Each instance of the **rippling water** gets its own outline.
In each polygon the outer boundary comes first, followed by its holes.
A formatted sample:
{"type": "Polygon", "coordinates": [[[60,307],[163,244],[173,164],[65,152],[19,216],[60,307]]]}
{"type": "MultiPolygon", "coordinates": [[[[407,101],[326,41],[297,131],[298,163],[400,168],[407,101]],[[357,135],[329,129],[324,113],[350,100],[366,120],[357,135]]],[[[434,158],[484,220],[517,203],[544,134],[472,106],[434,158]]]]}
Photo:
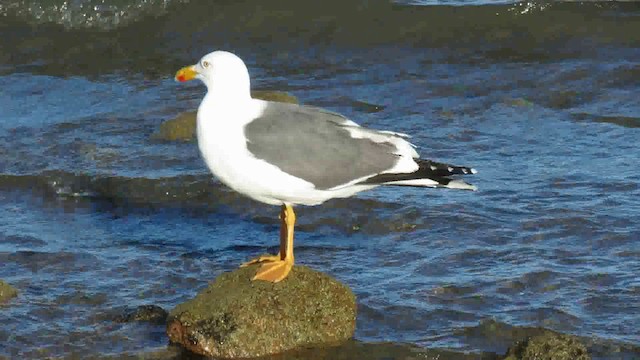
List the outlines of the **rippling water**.
{"type": "Polygon", "coordinates": [[[640,111],[640,7],[638,2],[481,2],[415,1],[393,3],[380,1],[279,2],[173,1],[59,1],[15,0],[0,6],[0,277],[20,290],[20,296],[0,309],[0,358],[133,354],[166,348],[163,326],[119,323],[113,320],[125,310],[152,303],[168,309],[190,297],[218,275],[256,254],[277,249],[277,209],[241,197],[210,178],[193,142],[164,142],[153,137],[162,122],[196,108],[204,93],[204,86],[175,84],[174,71],[216,48],[234,51],[248,62],[255,88],[290,92],[304,103],[331,108],[367,126],[410,133],[423,156],[475,167],[478,193],[390,188],[299,210],[296,260],[345,281],[359,297],[357,340],[405,342],[424,348],[503,353],[511,340],[494,332],[543,327],[581,336],[596,359],[640,359],[640,174],[638,170],[640,111]]]}

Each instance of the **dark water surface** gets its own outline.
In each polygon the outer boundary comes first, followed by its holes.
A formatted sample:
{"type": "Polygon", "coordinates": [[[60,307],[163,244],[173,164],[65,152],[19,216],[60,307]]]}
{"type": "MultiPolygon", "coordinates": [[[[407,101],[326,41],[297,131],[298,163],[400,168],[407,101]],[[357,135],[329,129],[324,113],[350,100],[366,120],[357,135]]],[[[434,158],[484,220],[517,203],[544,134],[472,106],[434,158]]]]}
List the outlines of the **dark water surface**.
{"type": "MultiPolygon", "coordinates": [[[[247,61],[255,88],[287,91],[305,102],[341,112],[363,125],[410,133],[423,156],[475,167],[478,193],[389,187],[311,208],[298,208],[297,261],[331,274],[352,287],[360,302],[356,338],[365,342],[406,342],[421,348],[454,350],[459,355],[440,355],[441,359],[462,358],[459,353],[504,352],[511,339],[501,334],[531,327],[544,327],[580,336],[597,359],[640,359],[640,103],[640,3],[636,2],[436,2],[333,1],[323,2],[274,1],[114,1],[108,6],[99,1],[7,0],[0,5],[0,277],[20,290],[20,296],[0,309],[0,358],[120,356],[166,349],[167,339],[162,326],[114,321],[124,310],[151,303],[168,309],[191,296],[222,272],[259,253],[277,250],[278,209],[247,200],[210,178],[193,142],[164,142],[151,137],[161,123],[198,106],[205,90],[201,84],[181,85],[173,82],[174,71],[214,49],[232,50],[247,61]]],[[[386,358],[410,359],[414,351],[404,347],[386,358]]]]}

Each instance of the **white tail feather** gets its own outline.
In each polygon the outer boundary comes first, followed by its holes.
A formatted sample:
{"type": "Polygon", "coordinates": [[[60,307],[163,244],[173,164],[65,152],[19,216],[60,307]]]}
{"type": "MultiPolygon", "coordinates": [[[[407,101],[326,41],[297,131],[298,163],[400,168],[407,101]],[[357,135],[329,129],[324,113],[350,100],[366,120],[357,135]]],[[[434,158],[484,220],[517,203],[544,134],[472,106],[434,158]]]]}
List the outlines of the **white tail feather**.
{"type": "Polygon", "coordinates": [[[424,178],[422,179],[418,179],[402,180],[386,182],[383,184],[388,185],[413,186],[432,187],[441,187],[455,189],[469,190],[476,191],[477,187],[473,185],[469,184],[464,181],[456,179],[450,181],[447,185],[443,185],[431,179],[424,178]]]}

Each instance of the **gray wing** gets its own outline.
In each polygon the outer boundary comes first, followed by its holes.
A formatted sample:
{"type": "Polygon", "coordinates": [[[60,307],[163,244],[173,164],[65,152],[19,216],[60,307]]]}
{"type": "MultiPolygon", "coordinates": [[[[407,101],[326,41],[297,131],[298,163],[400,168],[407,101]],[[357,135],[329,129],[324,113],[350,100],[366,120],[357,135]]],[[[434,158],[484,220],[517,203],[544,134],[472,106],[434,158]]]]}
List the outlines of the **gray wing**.
{"type": "Polygon", "coordinates": [[[329,189],[368,176],[372,176],[391,169],[397,161],[396,146],[388,142],[377,142],[364,138],[353,138],[348,129],[355,124],[343,116],[319,108],[289,104],[269,102],[263,114],[246,125],[245,130],[248,150],[256,157],[272,164],[289,174],[312,183],[318,189],[329,189]]]}

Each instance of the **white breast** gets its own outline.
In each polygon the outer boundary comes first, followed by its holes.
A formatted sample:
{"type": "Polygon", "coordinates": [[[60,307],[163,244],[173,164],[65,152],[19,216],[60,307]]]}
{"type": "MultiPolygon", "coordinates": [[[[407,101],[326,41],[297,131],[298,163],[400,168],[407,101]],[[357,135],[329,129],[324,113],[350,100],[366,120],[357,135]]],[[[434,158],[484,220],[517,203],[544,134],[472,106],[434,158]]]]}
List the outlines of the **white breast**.
{"type": "Polygon", "coordinates": [[[198,111],[197,122],[197,134],[199,149],[207,165],[212,173],[225,184],[235,190],[256,200],[270,204],[277,205],[287,202],[292,202],[299,192],[306,192],[314,188],[312,184],[284,173],[276,167],[264,161],[257,158],[247,150],[243,127],[250,121],[261,115],[266,105],[263,101],[249,99],[248,103],[244,105],[216,103],[205,97],[198,111]]]}

